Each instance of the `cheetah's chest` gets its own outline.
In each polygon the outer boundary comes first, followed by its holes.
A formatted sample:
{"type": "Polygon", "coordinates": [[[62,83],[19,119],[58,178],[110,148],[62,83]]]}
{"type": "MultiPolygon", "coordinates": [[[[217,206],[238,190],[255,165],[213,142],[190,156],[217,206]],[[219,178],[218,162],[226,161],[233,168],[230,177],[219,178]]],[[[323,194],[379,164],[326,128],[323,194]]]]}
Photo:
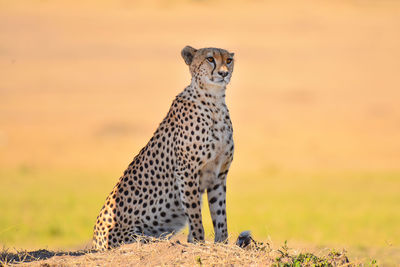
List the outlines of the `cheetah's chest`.
{"type": "Polygon", "coordinates": [[[231,149],[230,148],[233,143],[233,132],[232,125],[230,119],[228,110],[225,108],[221,109],[217,109],[212,115],[211,134],[212,145],[215,145],[214,149],[217,154],[224,154],[231,149]]]}
{"type": "Polygon", "coordinates": [[[223,154],[224,154],[228,151],[230,146],[233,142],[232,135],[232,126],[224,121],[220,121],[212,126],[211,129],[211,133],[212,145],[215,152],[217,156],[223,154]]]}
{"type": "Polygon", "coordinates": [[[221,168],[224,169],[228,166],[232,160],[233,156],[233,131],[231,122],[229,116],[229,111],[225,108],[213,113],[212,119],[212,123],[210,129],[211,151],[211,155],[212,155],[209,159],[205,168],[209,171],[212,170],[217,176],[221,168]]]}
{"type": "Polygon", "coordinates": [[[202,175],[200,179],[200,191],[203,192],[215,183],[215,179],[219,179],[219,175],[223,172],[227,171],[231,162],[233,158],[233,149],[232,126],[230,121],[229,116],[218,121],[214,121],[210,130],[210,134],[209,138],[211,141],[209,157],[204,166],[201,170],[202,175]]]}

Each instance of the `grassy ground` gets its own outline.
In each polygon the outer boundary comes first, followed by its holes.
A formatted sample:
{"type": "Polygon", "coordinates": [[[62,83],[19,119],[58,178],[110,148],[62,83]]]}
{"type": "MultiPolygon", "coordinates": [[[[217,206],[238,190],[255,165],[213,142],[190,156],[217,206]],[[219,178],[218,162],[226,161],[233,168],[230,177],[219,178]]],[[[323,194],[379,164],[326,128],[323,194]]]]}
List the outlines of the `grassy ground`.
{"type": "MultiPolygon", "coordinates": [[[[233,239],[241,230],[252,230],[256,239],[269,241],[279,245],[288,240],[293,247],[319,250],[326,247],[348,250],[351,258],[369,262],[371,257],[387,265],[400,262],[400,216],[398,211],[400,202],[400,102],[398,71],[400,67],[400,3],[396,1],[198,1],[169,0],[149,1],[35,1],[0,1],[0,244],[9,248],[26,249],[83,249],[91,238],[93,223],[105,198],[128,163],[151,136],[153,131],[166,113],[172,100],[190,81],[187,68],[180,57],[180,50],[187,44],[197,47],[216,46],[232,50],[236,55],[235,71],[227,93],[227,100],[234,126],[235,155],[228,181],[228,224],[233,239]]],[[[204,218],[208,240],[212,239],[209,215],[205,211],[204,218]]]]}

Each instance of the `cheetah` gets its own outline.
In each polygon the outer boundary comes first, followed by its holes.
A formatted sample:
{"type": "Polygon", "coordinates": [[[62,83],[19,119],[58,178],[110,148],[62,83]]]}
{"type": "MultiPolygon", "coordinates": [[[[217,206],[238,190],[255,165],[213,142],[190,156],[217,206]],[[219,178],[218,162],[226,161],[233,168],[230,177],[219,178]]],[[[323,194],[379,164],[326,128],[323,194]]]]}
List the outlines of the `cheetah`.
{"type": "Polygon", "coordinates": [[[183,228],[188,223],[189,229],[188,242],[204,242],[204,231],[202,222],[201,207],[202,194],[206,191],[215,234],[214,242],[226,242],[228,237],[226,206],[226,183],[228,171],[232,161],[234,152],[233,129],[228,109],[225,103],[226,86],[230,81],[234,66],[234,53],[218,48],[207,48],[197,49],[187,46],[180,52],[191,73],[191,82],[173,101],[169,111],[150,140],[129,165],[107,198],[94,226],[93,249],[102,250],[116,247],[122,244],[135,242],[140,237],[168,238],[183,228]]]}

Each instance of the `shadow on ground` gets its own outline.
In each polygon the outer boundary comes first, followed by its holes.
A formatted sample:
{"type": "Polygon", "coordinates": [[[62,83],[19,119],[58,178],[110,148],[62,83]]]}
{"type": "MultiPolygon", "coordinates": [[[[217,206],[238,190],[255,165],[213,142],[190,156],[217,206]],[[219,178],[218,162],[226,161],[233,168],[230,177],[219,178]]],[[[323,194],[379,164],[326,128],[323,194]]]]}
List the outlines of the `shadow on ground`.
{"type": "Polygon", "coordinates": [[[12,264],[25,263],[34,261],[45,260],[51,258],[55,256],[80,256],[84,255],[88,253],[94,253],[97,251],[88,250],[84,250],[72,252],[58,252],[50,251],[43,249],[38,250],[34,251],[27,252],[29,251],[19,251],[15,253],[9,252],[7,250],[0,252],[0,266],[7,264],[12,264]]]}

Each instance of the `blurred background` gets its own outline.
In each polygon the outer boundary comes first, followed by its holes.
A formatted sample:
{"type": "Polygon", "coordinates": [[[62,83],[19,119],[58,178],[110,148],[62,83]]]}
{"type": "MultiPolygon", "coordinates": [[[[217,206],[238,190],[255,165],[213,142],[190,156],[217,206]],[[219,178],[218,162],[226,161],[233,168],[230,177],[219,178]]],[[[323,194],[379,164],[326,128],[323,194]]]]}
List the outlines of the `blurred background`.
{"type": "MultiPolygon", "coordinates": [[[[235,154],[228,181],[228,222],[232,241],[241,230],[252,230],[255,238],[279,245],[286,239],[292,247],[321,250],[326,247],[346,248],[353,257],[366,261],[374,259],[383,264],[400,263],[400,1],[274,1],[205,0],[33,1],[0,0],[0,245],[22,249],[73,249],[85,247],[90,240],[95,219],[106,197],[127,165],[149,139],[167,112],[174,97],[190,83],[190,74],[180,55],[181,50],[186,44],[198,48],[211,46],[224,48],[235,53],[235,71],[227,92],[227,102],[234,126],[235,154]]],[[[207,239],[212,239],[212,229],[209,215],[204,212],[207,239]]]]}

